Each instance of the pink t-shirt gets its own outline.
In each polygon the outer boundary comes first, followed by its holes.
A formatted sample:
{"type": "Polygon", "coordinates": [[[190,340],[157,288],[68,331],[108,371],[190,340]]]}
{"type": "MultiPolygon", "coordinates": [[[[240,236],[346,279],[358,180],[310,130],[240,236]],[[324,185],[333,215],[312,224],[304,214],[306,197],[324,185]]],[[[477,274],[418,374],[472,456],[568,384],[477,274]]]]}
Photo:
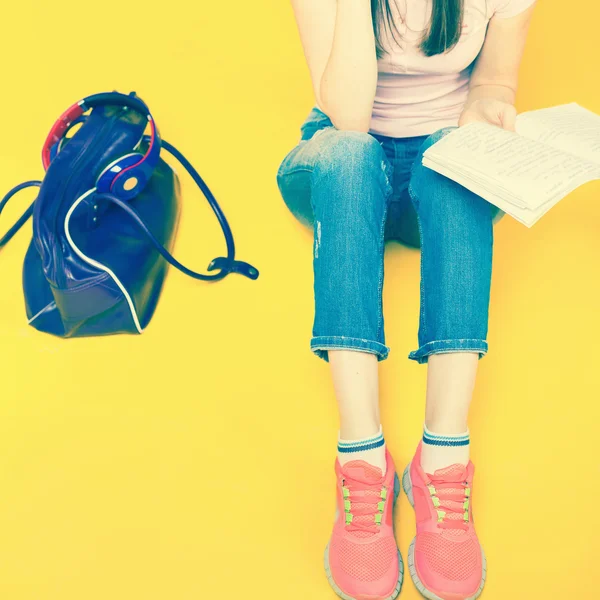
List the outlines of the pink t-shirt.
{"type": "Polygon", "coordinates": [[[379,75],[370,132],[390,137],[410,137],[430,134],[443,127],[456,126],[468,94],[469,81],[474,61],[482,48],[489,20],[493,17],[506,18],[519,14],[532,5],[536,0],[465,0],[465,4],[462,36],[456,46],[448,53],[427,57],[419,50],[419,45],[431,15],[431,0],[396,0],[397,9],[393,8],[394,2],[389,2],[395,14],[401,39],[400,44],[389,45],[390,51],[378,63],[379,75]]]}

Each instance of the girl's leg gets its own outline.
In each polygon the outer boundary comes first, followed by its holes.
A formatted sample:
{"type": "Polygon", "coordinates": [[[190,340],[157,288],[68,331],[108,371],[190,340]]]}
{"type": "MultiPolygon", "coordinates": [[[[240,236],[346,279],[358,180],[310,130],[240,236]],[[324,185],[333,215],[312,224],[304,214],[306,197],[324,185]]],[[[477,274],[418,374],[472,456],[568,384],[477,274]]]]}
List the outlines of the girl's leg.
{"type": "Polygon", "coordinates": [[[377,360],[385,357],[388,351],[384,343],[382,303],[384,230],[390,186],[387,173],[389,163],[381,146],[370,134],[333,131],[322,133],[322,142],[327,144],[320,156],[313,173],[312,202],[315,220],[314,273],[315,314],[311,347],[316,354],[330,362],[340,416],[339,460],[342,464],[360,458],[385,471],[385,450],[382,440],[378,439],[380,433],[377,360]]]}
{"type": "Polygon", "coordinates": [[[357,459],[364,460],[386,471],[385,447],[380,434],[377,362],[388,354],[384,336],[382,303],[384,232],[388,199],[391,189],[388,177],[389,165],[385,152],[374,137],[361,133],[334,131],[322,133],[322,141],[328,145],[321,153],[313,174],[312,202],[315,219],[314,273],[315,317],[311,347],[318,356],[331,361],[332,373],[340,415],[339,459],[342,464],[357,459]]]}
{"type": "Polygon", "coordinates": [[[325,559],[327,576],[336,592],[343,597],[395,598],[401,589],[402,573],[391,519],[395,471],[390,457],[386,452],[380,425],[378,399],[378,362],[389,354],[384,340],[382,302],[384,233],[388,199],[391,193],[388,172],[391,167],[381,144],[371,135],[355,132],[341,132],[329,127],[306,143],[280,173],[280,190],[291,208],[293,190],[310,190],[314,236],[313,262],[314,270],[315,317],[311,345],[313,352],[329,362],[340,415],[340,436],[336,466],[337,490],[337,516],[325,559]]]}
{"type": "Polygon", "coordinates": [[[468,414],[476,377],[479,354],[466,352],[462,353],[434,354],[430,356],[428,362],[427,394],[426,405],[425,425],[430,430],[446,434],[457,434],[466,431],[468,414]]]}
{"type": "Polygon", "coordinates": [[[380,427],[378,377],[378,361],[375,355],[361,352],[343,351],[329,351],[329,359],[334,387],[339,409],[340,423],[340,438],[347,440],[356,440],[377,434],[380,427]]]}
{"type": "Polygon", "coordinates": [[[449,179],[423,166],[421,162],[423,152],[449,131],[443,130],[431,136],[425,141],[414,164],[409,190],[418,214],[421,231],[421,310],[419,332],[419,349],[409,356],[422,363],[428,362],[428,384],[424,442],[421,460],[426,471],[431,472],[455,462],[467,463],[469,459],[467,436],[467,418],[474,387],[478,361],[487,351],[487,333],[492,261],[493,230],[492,225],[494,211],[488,202],[449,179]]]}
{"type": "Polygon", "coordinates": [[[385,450],[382,444],[373,449],[372,438],[380,433],[377,361],[386,358],[389,351],[385,345],[382,304],[384,233],[388,199],[391,193],[389,174],[391,167],[381,144],[371,135],[355,132],[342,132],[330,127],[320,131],[302,146],[280,170],[279,187],[292,211],[302,202],[306,205],[306,193],[310,194],[311,216],[307,219],[314,227],[314,246],[313,251],[315,314],[311,349],[320,357],[330,362],[335,392],[339,408],[341,444],[366,440],[369,450],[360,450],[360,444],[356,444],[356,452],[340,452],[340,462],[344,462],[359,457],[385,470],[385,450]]]}
{"type": "Polygon", "coordinates": [[[478,353],[462,352],[460,353],[432,354],[428,361],[426,411],[421,465],[426,472],[433,473],[437,470],[458,463],[466,465],[469,461],[469,445],[468,414],[474,387],[479,357],[478,353]]]}
{"type": "Polygon", "coordinates": [[[421,233],[421,310],[419,332],[419,348],[409,356],[428,365],[427,403],[423,439],[404,478],[404,485],[416,511],[417,535],[410,549],[411,575],[418,588],[436,597],[477,598],[485,581],[485,560],[474,529],[471,508],[472,502],[473,466],[469,459],[469,436],[467,421],[479,359],[488,351],[486,342],[492,261],[492,227],[494,211],[489,203],[449,179],[421,165],[422,153],[449,130],[443,130],[427,138],[413,166],[409,190],[418,214],[421,233]]]}

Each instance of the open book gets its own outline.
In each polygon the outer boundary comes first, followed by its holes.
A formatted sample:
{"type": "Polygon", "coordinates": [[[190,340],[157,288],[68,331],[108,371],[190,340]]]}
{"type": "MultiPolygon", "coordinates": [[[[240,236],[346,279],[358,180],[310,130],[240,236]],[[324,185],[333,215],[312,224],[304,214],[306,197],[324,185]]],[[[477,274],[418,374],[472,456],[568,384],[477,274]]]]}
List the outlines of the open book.
{"type": "Polygon", "coordinates": [[[471,123],[448,134],[424,153],[423,165],[453,180],[482,197],[522,223],[530,227],[555,204],[578,186],[595,179],[600,179],[600,116],[574,103],[522,113],[517,118],[516,133],[483,123],[471,123]]]}

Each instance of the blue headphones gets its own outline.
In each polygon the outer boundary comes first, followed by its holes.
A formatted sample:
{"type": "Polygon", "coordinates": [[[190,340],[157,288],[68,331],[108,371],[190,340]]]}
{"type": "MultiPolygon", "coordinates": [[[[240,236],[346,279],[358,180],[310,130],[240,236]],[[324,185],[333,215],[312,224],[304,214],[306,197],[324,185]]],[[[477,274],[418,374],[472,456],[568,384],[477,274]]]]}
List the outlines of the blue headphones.
{"type": "MultiPolygon", "coordinates": [[[[141,141],[148,143],[148,148],[145,154],[135,150],[115,160],[102,170],[96,181],[95,190],[95,199],[103,199],[119,206],[131,217],[146,234],[161,255],[171,264],[189,276],[203,280],[218,280],[233,272],[241,274],[251,279],[256,279],[259,275],[258,269],[249,264],[235,259],[235,247],[232,232],[224,214],[210,190],[198,173],[185,157],[174,147],[161,139],[153,118],[146,104],[133,94],[127,95],[115,92],[97,94],[87,97],[72,106],[61,115],[52,128],[45,141],[42,152],[42,160],[45,171],[60,150],[62,144],[71,128],[85,120],[84,114],[94,107],[110,105],[129,108],[144,116],[150,124],[151,132],[149,136],[144,135],[141,141]],[[227,247],[227,256],[214,259],[208,267],[208,271],[218,271],[217,273],[206,275],[188,269],[176,260],[156,239],[128,201],[138,195],[146,186],[159,162],[162,146],[182,164],[205,196],[217,218],[225,236],[227,247]]],[[[33,203],[29,210],[9,233],[0,240],[0,249],[29,217],[33,210],[33,203]]],[[[0,203],[0,213],[5,203],[19,190],[30,185],[38,185],[42,182],[30,182],[12,190],[0,203]]]]}
{"type": "Polygon", "coordinates": [[[135,151],[125,155],[109,164],[100,174],[96,183],[96,189],[98,193],[103,194],[110,193],[122,200],[130,200],[142,191],[150,179],[154,170],[158,164],[161,150],[161,139],[153,118],[146,104],[134,95],[127,95],[115,92],[92,95],[85,98],[69,108],[59,118],[52,128],[45,142],[42,153],[43,166],[46,171],[51,161],[60,149],[60,145],[69,129],[81,121],[85,112],[97,106],[112,105],[127,107],[143,115],[147,118],[151,128],[149,147],[145,154],[135,151]]]}

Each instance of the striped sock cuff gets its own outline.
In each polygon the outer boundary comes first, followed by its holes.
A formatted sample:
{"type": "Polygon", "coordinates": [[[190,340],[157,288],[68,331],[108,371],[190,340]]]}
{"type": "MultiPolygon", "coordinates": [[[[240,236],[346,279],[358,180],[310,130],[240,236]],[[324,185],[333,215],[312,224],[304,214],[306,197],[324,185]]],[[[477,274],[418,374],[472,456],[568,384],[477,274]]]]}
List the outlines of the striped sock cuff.
{"type": "Polygon", "coordinates": [[[425,425],[422,439],[423,443],[434,446],[440,446],[455,447],[470,445],[470,435],[468,431],[463,434],[435,434],[428,430],[425,425]]]}
{"type": "Polygon", "coordinates": [[[371,450],[382,447],[385,443],[381,427],[378,434],[364,439],[350,441],[339,439],[338,442],[338,452],[343,453],[356,453],[364,451],[371,450]]]}

